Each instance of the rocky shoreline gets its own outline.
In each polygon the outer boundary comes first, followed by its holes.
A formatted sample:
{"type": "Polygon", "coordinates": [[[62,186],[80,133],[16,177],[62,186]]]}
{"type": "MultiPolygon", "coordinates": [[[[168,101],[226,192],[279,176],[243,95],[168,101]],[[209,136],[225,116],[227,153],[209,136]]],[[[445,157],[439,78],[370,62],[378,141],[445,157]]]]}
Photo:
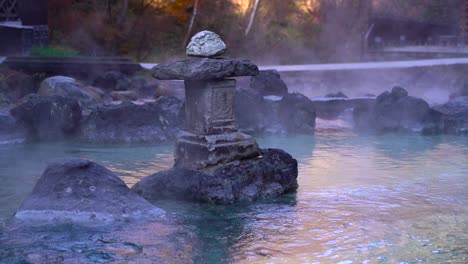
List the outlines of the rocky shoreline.
{"type": "MultiPolygon", "coordinates": [[[[24,74],[13,75],[19,80],[0,81],[0,94],[4,101],[3,106],[0,110],[0,143],[15,143],[33,141],[75,140],[96,143],[155,143],[172,142],[179,131],[183,128],[184,106],[183,98],[166,95],[168,89],[164,85],[151,83],[140,77],[128,77],[118,73],[108,72],[93,81],[98,87],[87,85],[70,77],[58,76],[46,78],[39,83],[24,74]]],[[[360,133],[380,133],[399,132],[429,134],[451,134],[464,135],[468,134],[468,94],[462,90],[452,95],[450,100],[445,104],[433,106],[421,99],[411,96],[401,87],[394,88],[391,92],[385,92],[376,97],[347,98],[343,93],[310,99],[298,93],[289,93],[286,85],[276,71],[262,71],[259,75],[252,77],[250,83],[241,85],[235,96],[235,113],[240,131],[252,134],[288,134],[293,133],[314,134],[316,118],[335,119],[347,109],[352,109],[354,130],[360,133]]]]}

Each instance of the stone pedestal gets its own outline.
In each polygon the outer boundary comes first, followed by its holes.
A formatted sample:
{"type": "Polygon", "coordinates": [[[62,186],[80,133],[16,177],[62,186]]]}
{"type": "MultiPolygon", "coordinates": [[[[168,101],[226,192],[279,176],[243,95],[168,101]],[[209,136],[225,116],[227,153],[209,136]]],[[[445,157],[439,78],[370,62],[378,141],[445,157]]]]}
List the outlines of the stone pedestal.
{"type": "Polygon", "coordinates": [[[196,169],[200,169],[237,160],[249,159],[260,156],[260,151],[256,142],[251,136],[241,133],[235,128],[234,111],[233,111],[236,81],[231,79],[226,79],[222,80],[200,81],[185,81],[186,105],[186,129],[178,135],[175,154],[175,166],[196,169]]]}
{"type": "Polygon", "coordinates": [[[260,150],[254,138],[237,130],[234,118],[234,101],[236,90],[236,81],[228,78],[259,75],[258,66],[247,60],[209,57],[224,53],[225,45],[216,33],[203,31],[197,34],[192,38],[187,54],[200,57],[175,62],[158,64],[153,69],[153,77],[162,80],[185,80],[186,106],[185,130],[178,134],[175,153],[175,164],[174,168],[147,177],[132,187],[134,191],[148,199],[172,198],[215,203],[227,203],[243,200],[252,200],[262,197],[268,197],[297,190],[297,161],[284,151],[269,149],[260,150]]]}

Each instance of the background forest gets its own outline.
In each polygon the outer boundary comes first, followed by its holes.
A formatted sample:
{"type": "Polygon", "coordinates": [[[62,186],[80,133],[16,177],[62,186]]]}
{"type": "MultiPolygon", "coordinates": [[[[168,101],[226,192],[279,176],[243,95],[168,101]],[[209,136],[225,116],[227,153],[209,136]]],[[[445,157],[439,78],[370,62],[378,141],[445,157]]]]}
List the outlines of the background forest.
{"type": "Polygon", "coordinates": [[[52,47],[65,49],[84,55],[120,55],[133,57],[141,61],[160,61],[176,57],[182,57],[186,43],[194,33],[206,29],[219,33],[227,44],[230,56],[248,57],[264,63],[278,63],[352,60],[359,56],[363,45],[362,38],[368,28],[369,15],[371,11],[389,15],[396,14],[414,19],[427,20],[436,23],[444,23],[451,17],[448,13],[440,12],[440,7],[451,1],[423,0],[388,0],[384,1],[370,0],[49,0],[49,27],[52,47]]]}

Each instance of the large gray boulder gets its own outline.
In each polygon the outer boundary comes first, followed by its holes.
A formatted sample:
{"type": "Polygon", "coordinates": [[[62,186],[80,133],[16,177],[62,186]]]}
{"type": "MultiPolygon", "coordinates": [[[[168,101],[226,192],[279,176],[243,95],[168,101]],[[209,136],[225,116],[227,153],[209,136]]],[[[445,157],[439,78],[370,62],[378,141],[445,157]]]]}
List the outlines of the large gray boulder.
{"type": "Polygon", "coordinates": [[[261,158],[240,161],[203,171],[180,168],[175,168],[154,174],[145,178],[132,187],[132,190],[148,200],[167,199],[178,199],[211,203],[217,203],[221,204],[239,201],[251,201],[259,198],[275,196],[285,193],[294,191],[298,188],[297,179],[297,161],[284,151],[276,149],[263,149],[261,158]]]}
{"type": "Polygon", "coordinates": [[[39,179],[31,193],[26,199],[16,213],[15,218],[19,220],[36,221],[70,221],[74,222],[117,221],[134,218],[138,219],[159,217],[164,215],[164,211],[155,207],[129,189],[123,181],[103,166],[87,160],[75,159],[70,159],[50,164],[39,179]]]}
{"type": "Polygon", "coordinates": [[[95,109],[84,121],[82,125],[82,139],[87,142],[100,143],[159,143],[173,140],[179,131],[182,124],[183,107],[183,102],[174,97],[168,96],[164,96],[157,99],[156,102],[139,105],[127,102],[117,105],[111,105],[101,106],[95,109]]]}
{"type": "Polygon", "coordinates": [[[231,77],[246,76],[252,76],[257,75],[259,71],[257,66],[248,60],[238,59],[222,59],[200,58],[193,58],[191,59],[167,63],[162,63],[155,66],[152,70],[154,78],[162,80],[217,80],[231,77]]]}
{"type": "Polygon", "coordinates": [[[13,108],[10,112],[20,125],[24,125],[28,133],[28,137],[32,140],[49,141],[61,140],[74,135],[79,132],[79,128],[82,115],[82,110],[76,99],[58,96],[41,96],[34,94],[31,95],[26,96],[20,104],[13,108]]]}
{"type": "Polygon", "coordinates": [[[75,99],[79,102],[81,106],[89,106],[93,104],[98,103],[100,99],[104,94],[101,90],[93,87],[86,87],[81,84],[73,78],[64,76],[55,76],[44,79],[41,83],[37,94],[43,96],[52,96],[57,95],[65,97],[70,97],[75,99]]]}
{"type": "Polygon", "coordinates": [[[220,37],[220,36],[213,32],[207,30],[196,33],[192,38],[186,49],[186,54],[190,56],[203,57],[212,57],[216,56],[221,55],[226,51],[226,45],[220,37]]]}
{"type": "Polygon", "coordinates": [[[264,96],[274,95],[278,96],[282,96],[288,94],[288,89],[286,83],[282,80],[278,71],[274,70],[267,70],[263,71],[260,71],[258,75],[251,77],[250,88],[256,91],[260,94],[264,96]]]}
{"type": "Polygon", "coordinates": [[[355,127],[359,130],[375,131],[380,133],[389,132],[421,132],[431,125],[432,120],[432,111],[427,102],[422,99],[411,96],[409,96],[406,90],[400,87],[394,87],[391,92],[386,91],[378,96],[374,104],[360,106],[355,108],[353,114],[355,127]]]}
{"type": "Polygon", "coordinates": [[[315,107],[313,103],[310,99],[303,95],[299,93],[291,93],[284,96],[284,97],[280,102],[278,113],[279,118],[281,123],[288,133],[313,134],[315,129],[316,117],[316,112],[315,107]]]}

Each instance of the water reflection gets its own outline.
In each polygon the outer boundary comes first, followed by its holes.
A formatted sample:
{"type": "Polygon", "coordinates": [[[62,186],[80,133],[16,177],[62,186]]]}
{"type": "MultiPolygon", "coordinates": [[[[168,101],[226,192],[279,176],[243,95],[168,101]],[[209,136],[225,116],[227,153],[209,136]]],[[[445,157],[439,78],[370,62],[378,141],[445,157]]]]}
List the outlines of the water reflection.
{"type": "MultiPolygon", "coordinates": [[[[407,135],[359,136],[350,132],[325,131],[312,136],[264,137],[258,140],[262,147],[283,148],[299,160],[299,192],[275,199],[259,201],[255,203],[215,206],[173,201],[154,201],[156,205],[166,210],[171,218],[171,229],[191,230],[194,236],[177,244],[188,243],[195,248],[183,252],[187,258],[199,263],[222,262],[251,263],[467,263],[466,243],[468,236],[468,137],[424,137],[407,135]]],[[[0,146],[0,215],[3,219],[12,214],[32,187],[47,163],[52,159],[71,156],[95,160],[110,168],[131,185],[146,175],[171,167],[173,163],[172,146],[88,146],[72,144],[40,145],[0,146]]],[[[122,237],[133,237],[132,243],[145,245],[148,260],[156,259],[161,248],[151,246],[153,242],[167,239],[174,241],[179,231],[172,232],[167,236],[159,236],[144,228],[129,230],[108,230],[107,236],[121,235],[121,241],[130,240],[122,237]]],[[[56,246],[66,248],[71,239],[76,243],[86,242],[88,238],[72,237],[66,230],[61,239],[56,239],[56,246]]],[[[132,250],[118,244],[105,251],[103,245],[90,243],[88,249],[96,248],[116,258],[115,252],[132,250]]],[[[122,259],[143,259],[140,252],[122,259]]],[[[31,236],[40,242],[40,236],[34,231],[31,236]]],[[[29,246],[41,250],[45,250],[36,243],[29,246]]]]}

